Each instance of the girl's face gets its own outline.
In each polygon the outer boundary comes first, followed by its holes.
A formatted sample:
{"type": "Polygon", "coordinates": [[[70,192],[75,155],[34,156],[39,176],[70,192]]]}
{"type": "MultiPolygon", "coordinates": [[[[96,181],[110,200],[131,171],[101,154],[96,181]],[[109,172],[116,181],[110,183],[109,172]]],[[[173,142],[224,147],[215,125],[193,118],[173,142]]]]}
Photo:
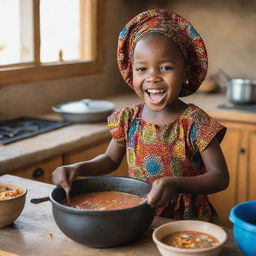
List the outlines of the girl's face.
{"type": "Polygon", "coordinates": [[[169,38],[160,34],[155,34],[146,36],[140,40],[139,40],[134,49],[133,62],[133,86],[136,93],[152,111],[161,111],[177,100],[186,77],[185,76],[185,64],[183,56],[177,45],[169,38]]]}

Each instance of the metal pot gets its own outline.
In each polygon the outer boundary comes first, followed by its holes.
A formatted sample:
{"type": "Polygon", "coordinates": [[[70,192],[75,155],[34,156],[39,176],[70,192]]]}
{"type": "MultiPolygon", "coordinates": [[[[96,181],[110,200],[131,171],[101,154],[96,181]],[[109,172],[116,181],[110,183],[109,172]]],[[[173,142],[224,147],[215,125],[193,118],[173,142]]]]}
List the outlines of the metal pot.
{"type": "MultiPolygon", "coordinates": [[[[73,240],[91,247],[114,247],[134,240],[142,235],[152,222],[155,214],[155,209],[152,208],[145,202],[137,206],[125,209],[106,211],[97,211],[78,209],[67,206],[62,203],[65,199],[66,195],[63,189],[57,186],[50,194],[50,198],[52,205],[53,216],[56,223],[63,233],[73,240]]],[[[102,176],[90,177],[74,181],[70,194],[72,196],[85,193],[100,191],[119,191],[137,195],[141,197],[145,197],[151,189],[151,185],[145,182],[135,179],[123,177],[102,176]]]]}
{"type": "Polygon", "coordinates": [[[256,103],[256,81],[251,80],[247,79],[238,78],[234,78],[234,79],[229,80],[227,84],[227,91],[226,93],[227,97],[232,103],[237,104],[247,104],[256,103]]]}
{"type": "Polygon", "coordinates": [[[106,119],[113,111],[115,107],[115,106],[112,102],[99,100],[83,99],[82,100],[70,102],[63,103],[53,107],[52,108],[53,111],[60,114],[66,122],[67,121],[75,123],[86,123],[97,122],[106,121],[106,119]]]}
{"type": "Polygon", "coordinates": [[[256,81],[254,80],[247,79],[241,78],[231,78],[226,72],[219,68],[218,73],[219,78],[221,78],[222,77],[225,82],[224,84],[227,88],[226,91],[226,95],[229,101],[235,104],[247,104],[256,103],[256,81]]]}

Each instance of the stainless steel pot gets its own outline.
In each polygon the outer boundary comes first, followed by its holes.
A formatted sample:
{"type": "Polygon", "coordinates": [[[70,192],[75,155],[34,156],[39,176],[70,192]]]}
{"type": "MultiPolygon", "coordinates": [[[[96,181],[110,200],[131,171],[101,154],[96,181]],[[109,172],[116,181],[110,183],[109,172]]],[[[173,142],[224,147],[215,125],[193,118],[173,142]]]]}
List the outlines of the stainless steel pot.
{"type": "Polygon", "coordinates": [[[228,100],[235,104],[247,104],[256,103],[256,81],[251,80],[247,79],[237,78],[236,78],[229,80],[227,83],[227,89],[226,93],[228,100]]]}
{"type": "Polygon", "coordinates": [[[53,111],[60,114],[66,122],[67,121],[75,123],[86,123],[97,122],[106,121],[106,119],[113,111],[115,107],[114,103],[107,101],[100,100],[82,99],[82,100],[70,102],[63,103],[53,107],[52,108],[53,111]]]}
{"type": "Polygon", "coordinates": [[[235,104],[249,104],[256,103],[256,80],[252,80],[243,78],[233,78],[229,76],[226,72],[221,69],[219,69],[217,75],[219,82],[224,79],[224,86],[226,86],[226,95],[229,101],[235,104]]]}
{"type": "MultiPolygon", "coordinates": [[[[125,209],[104,211],[98,211],[78,209],[67,206],[62,203],[66,199],[66,195],[63,189],[57,186],[50,194],[50,199],[52,203],[52,208],[54,219],[56,223],[63,233],[73,240],[91,247],[113,247],[130,242],[140,237],[150,225],[155,215],[155,209],[151,207],[145,202],[137,206],[125,209]]],[[[96,177],[89,177],[75,181],[69,194],[72,196],[85,193],[100,191],[120,191],[136,195],[144,198],[149,192],[151,188],[151,185],[145,182],[135,179],[123,177],[101,176],[96,177]]]]}

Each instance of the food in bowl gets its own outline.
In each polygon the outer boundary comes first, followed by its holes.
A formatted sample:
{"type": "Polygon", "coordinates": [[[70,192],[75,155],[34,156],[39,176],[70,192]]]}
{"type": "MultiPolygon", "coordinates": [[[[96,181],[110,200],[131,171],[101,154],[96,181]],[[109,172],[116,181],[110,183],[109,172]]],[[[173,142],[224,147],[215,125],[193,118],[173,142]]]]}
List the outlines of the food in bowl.
{"type": "Polygon", "coordinates": [[[6,227],[7,226],[14,222],[20,215],[24,207],[25,203],[26,195],[27,191],[26,188],[20,185],[14,184],[0,183],[0,192],[1,196],[0,203],[0,228],[6,227]]]}
{"type": "Polygon", "coordinates": [[[166,256],[184,256],[193,255],[214,256],[218,256],[227,239],[227,235],[223,228],[217,225],[207,222],[195,220],[181,220],[179,221],[171,221],[167,223],[162,225],[154,230],[152,237],[161,255],[166,256]],[[177,239],[178,243],[176,244],[167,244],[165,240],[171,238],[173,242],[177,239]],[[207,245],[210,241],[212,246],[201,247],[206,240],[208,240],[207,245]],[[195,244],[196,245],[198,237],[199,238],[200,248],[196,248],[195,244]],[[176,246],[180,243],[183,246],[176,246]],[[192,247],[190,247],[192,243],[195,243],[192,247]],[[182,235],[182,239],[180,240],[180,235],[182,235]],[[212,243],[210,240],[213,239],[212,243]]]}
{"type": "Polygon", "coordinates": [[[206,233],[202,232],[186,230],[187,231],[178,231],[164,237],[161,242],[168,245],[180,248],[197,249],[205,248],[209,248],[219,244],[219,240],[215,237],[206,233]]]}
{"type": "Polygon", "coordinates": [[[209,248],[218,245],[219,243],[218,239],[213,236],[203,232],[193,231],[179,231],[168,235],[164,237],[161,241],[162,242],[168,245],[180,248],[197,249],[205,248],[209,248]]]}
{"type": "Polygon", "coordinates": [[[73,197],[70,198],[71,201],[68,205],[72,207],[80,209],[93,210],[101,210],[99,211],[110,210],[123,209],[133,207],[140,204],[143,200],[144,199],[140,197],[132,194],[122,192],[114,191],[105,191],[101,192],[95,192],[77,195],[73,197]]]}
{"type": "Polygon", "coordinates": [[[17,196],[21,194],[22,191],[19,190],[19,188],[11,188],[8,186],[4,185],[0,185],[0,200],[3,200],[12,198],[17,196]]]}

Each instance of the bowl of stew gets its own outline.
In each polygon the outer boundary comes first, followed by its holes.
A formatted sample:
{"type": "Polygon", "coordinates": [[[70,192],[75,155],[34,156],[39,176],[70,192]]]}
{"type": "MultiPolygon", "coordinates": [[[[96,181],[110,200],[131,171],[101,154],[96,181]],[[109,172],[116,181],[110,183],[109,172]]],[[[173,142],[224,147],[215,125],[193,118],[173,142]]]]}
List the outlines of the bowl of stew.
{"type": "Polygon", "coordinates": [[[14,222],[20,215],[24,207],[27,192],[26,188],[22,186],[17,184],[1,183],[0,184],[0,228],[6,227],[7,226],[14,222]]]}
{"type": "Polygon", "coordinates": [[[227,235],[223,228],[215,224],[207,222],[195,220],[182,220],[180,221],[173,221],[162,225],[154,230],[152,237],[158,249],[162,256],[185,256],[189,255],[206,256],[218,256],[227,239],[227,235]]]}
{"type": "Polygon", "coordinates": [[[76,180],[72,185],[70,193],[70,202],[67,203],[65,191],[61,188],[57,186],[50,194],[50,199],[52,203],[52,209],[54,220],[62,232],[71,239],[79,243],[84,244],[90,247],[100,248],[115,247],[139,239],[150,225],[155,215],[155,209],[150,207],[144,200],[151,188],[151,185],[143,181],[135,179],[123,177],[105,176],[95,176],[76,180]]]}

